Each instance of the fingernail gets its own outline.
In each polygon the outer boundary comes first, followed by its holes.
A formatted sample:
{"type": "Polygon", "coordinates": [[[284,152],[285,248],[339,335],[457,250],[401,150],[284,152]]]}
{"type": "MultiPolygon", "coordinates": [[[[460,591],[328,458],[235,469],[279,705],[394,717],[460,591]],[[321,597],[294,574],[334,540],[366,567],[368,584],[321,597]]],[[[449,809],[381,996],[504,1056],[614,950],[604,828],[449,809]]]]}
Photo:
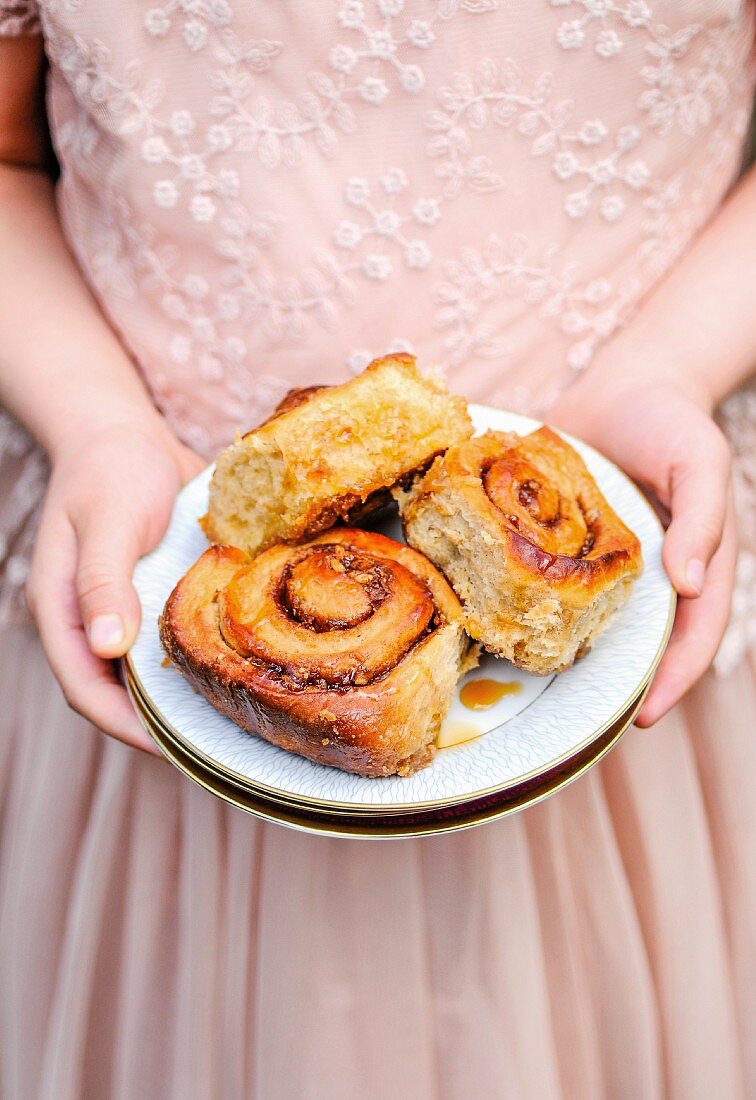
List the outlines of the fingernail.
{"type": "Polygon", "coordinates": [[[94,618],[90,624],[88,633],[91,647],[95,649],[102,649],[109,648],[119,645],[124,640],[124,626],[122,618],[117,614],[104,614],[94,618]]]}
{"type": "Polygon", "coordinates": [[[691,559],[688,563],[686,573],[688,582],[693,589],[700,595],[703,591],[706,571],[704,563],[697,559],[691,559]]]}

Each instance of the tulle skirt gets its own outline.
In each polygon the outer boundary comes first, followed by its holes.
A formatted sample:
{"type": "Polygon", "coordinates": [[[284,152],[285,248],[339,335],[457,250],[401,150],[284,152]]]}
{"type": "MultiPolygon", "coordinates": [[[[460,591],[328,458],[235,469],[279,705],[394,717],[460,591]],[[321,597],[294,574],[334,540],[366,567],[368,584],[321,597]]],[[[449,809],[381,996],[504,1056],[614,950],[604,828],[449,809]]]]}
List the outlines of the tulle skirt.
{"type": "Polygon", "coordinates": [[[0,849],[0,1092],[6,1100],[271,1100],[501,1097],[507,1100],[746,1097],[756,1095],[755,1048],[747,1031],[756,1017],[754,998],[756,704],[753,667],[744,662],[726,679],[707,678],[665,722],[650,731],[633,730],[601,766],[549,801],[509,819],[462,834],[410,841],[356,841],[311,837],[259,822],[196,788],[166,763],[108,740],[67,709],[31,629],[18,626],[0,634],[2,845],[0,849]]]}

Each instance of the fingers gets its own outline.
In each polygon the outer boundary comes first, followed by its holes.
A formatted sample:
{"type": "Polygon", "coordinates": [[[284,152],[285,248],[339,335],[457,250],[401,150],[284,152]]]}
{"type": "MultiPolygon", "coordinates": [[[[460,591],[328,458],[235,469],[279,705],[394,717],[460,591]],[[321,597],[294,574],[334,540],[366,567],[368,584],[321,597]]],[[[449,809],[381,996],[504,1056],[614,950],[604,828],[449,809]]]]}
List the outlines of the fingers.
{"type": "Polygon", "coordinates": [[[730,453],[726,441],[713,422],[705,431],[696,433],[695,443],[672,468],[670,478],[670,510],[673,517],[664,542],[663,561],[668,574],[679,594],[688,598],[698,598],[705,589],[707,569],[721,542],[727,501],[723,488],[730,479],[730,453]]]}
{"type": "Polygon", "coordinates": [[[88,512],[74,525],[78,543],[78,559],[75,584],[83,623],[92,651],[101,658],[121,657],[133,643],[140,625],[141,611],[139,599],[131,581],[132,572],[140,552],[141,534],[133,522],[124,522],[124,517],[110,502],[88,512]]]}
{"type": "Polygon", "coordinates": [[[636,724],[644,728],[652,725],[673,707],[709,666],[721,641],[729,616],[737,552],[737,536],[731,499],[727,506],[721,542],[709,566],[702,595],[695,599],[682,599],[679,604],[672,637],[655,677],[649,694],[636,720],[636,724]]]}
{"type": "Polygon", "coordinates": [[[40,527],[28,589],[30,607],[36,619],[46,656],[70,706],[103,731],[130,745],[158,755],[158,750],[140,723],[124,689],[117,681],[111,661],[99,659],[90,650],[81,620],[74,584],[76,564],[76,535],[70,523],[59,512],[57,520],[44,516],[40,527]]]}

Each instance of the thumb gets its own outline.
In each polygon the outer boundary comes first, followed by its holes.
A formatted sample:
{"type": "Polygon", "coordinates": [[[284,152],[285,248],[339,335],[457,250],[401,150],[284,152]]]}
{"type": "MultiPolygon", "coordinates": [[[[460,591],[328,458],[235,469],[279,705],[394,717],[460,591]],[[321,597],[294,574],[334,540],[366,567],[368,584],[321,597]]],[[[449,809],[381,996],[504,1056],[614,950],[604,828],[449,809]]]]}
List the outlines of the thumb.
{"type": "Polygon", "coordinates": [[[133,569],[141,550],[138,530],[134,524],[129,524],[123,513],[110,508],[100,508],[75,526],[79,545],[76,586],[81,615],[91,650],[99,657],[112,658],[122,656],[133,643],[140,625],[141,609],[138,597],[131,581],[133,569]]]}

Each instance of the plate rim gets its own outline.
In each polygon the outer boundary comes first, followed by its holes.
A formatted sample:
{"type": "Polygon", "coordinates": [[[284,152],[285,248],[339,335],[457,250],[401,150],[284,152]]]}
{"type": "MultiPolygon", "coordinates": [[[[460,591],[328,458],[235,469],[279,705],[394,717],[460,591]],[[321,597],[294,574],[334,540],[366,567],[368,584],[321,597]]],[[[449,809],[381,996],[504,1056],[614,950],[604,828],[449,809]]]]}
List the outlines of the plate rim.
{"type": "Polygon", "coordinates": [[[481,811],[473,817],[447,823],[429,822],[427,827],[418,825],[399,830],[402,815],[373,815],[377,817],[395,817],[397,821],[380,825],[366,817],[364,826],[352,824],[335,827],[336,815],[324,813],[322,824],[297,819],[297,809],[290,807],[280,807],[270,800],[263,799],[266,807],[252,806],[241,801],[242,791],[236,799],[214,788],[207,776],[199,776],[199,764],[196,772],[180,758],[183,751],[166,733],[156,732],[140,714],[140,719],[168,762],[193,783],[227,804],[267,823],[281,826],[304,834],[322,836],[332,839],[385,840],[418,839],[456,833],[497,821],[534,806],[565,789],[597,765],[615,747],[632,725],[649,690],[648,683],[636,698],[617,720],[618,728],[578,769],[554,780],[543,789],[533,791],[519,799],[481,811]]]}
{"type": "MultiPolygon", "coordinates": [[[[175,739],[189,751],[236,784],[259,791],[262,797],[276,801],[284,797],[293,805],[318,806],[343,812],[369,813],[377,809],[378,803],[353,802],[302,796],[250,778],[230,768],[204,752],[182,735],[156,706],[140,678],[131,656],[131,651],[127,651],[122,660],[151,716],[166,735],[175,739]]],[[[548,768],[558,766],[589,747],[591,743],[601,738],[649,686],[667,647],[674,623],[678,593],[669,582],[670,597],[666,623],[660,643],[644,678],[611,717],[579,743],[549,762],[548,768]]],[[[503,793],[542,774],[547,769],[541,765],[517,777],[465,795],[415,802],[392,802],[379,807],[389,813],[400,814],[458,805],[467,801],[503,793]]],[[[660,519],[644,491],[614,462],[588,443],[558,429],[554,429],[568,442],[586,447],[611,466],[632,491],[639,495],[645,503],[663,538],[665,531],[660,519]]],[[[503,413],[540,426],[547,422],[508,410],[470,402],[468,407],[474,418],[476,412],[486,416],[492,413],[503,413]]],[[[206,467],[183,487],[182,491],[208,474],[206,467]]]]}
{"type": "MultiPolygon", "coordinates": [[[[302,798],[274,789],[272,794],[246,776],[223,770],[222,766],[162,723],[140,692],[138,686],[127,674],[125,684],[138,716],[149,733],[156,726],[162,735],[176,743],[196,767],[216,776],[220,780],[263,800],[292,808],[326,813],[331,816],[396,817],[460,806],[466,803],[505,794],[509,790],[514,790],[561,766],[590,748],[590,744],[582,744],[567,754],[552,761],[547,769],[536,769],[503,786],[459,798],[435,800],[433,804],[359,804],[328,802],[323,800],[302,798]]],[[[651,680],[645,682],[611,723],[593,739],[598,741],[647,694],[651,680]]]]}

